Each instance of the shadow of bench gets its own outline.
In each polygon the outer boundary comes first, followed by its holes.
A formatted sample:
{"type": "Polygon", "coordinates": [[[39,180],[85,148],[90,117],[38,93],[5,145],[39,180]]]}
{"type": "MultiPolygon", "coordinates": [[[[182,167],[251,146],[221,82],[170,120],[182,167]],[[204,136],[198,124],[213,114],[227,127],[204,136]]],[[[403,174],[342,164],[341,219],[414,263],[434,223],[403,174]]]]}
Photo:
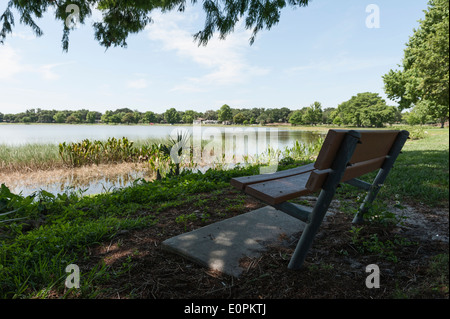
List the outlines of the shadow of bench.
{"type": "Polygon", "coordinates": [[[377,195],[407,139],[410,133],[406,131],[380,130],[375,131],[365,130],[329,130],[315,163],[271,174],[265,174],[235,178],[230,181],[231,185],[283,212],[305,222],[306,226],[301,236],[288,266],[289,269],[297,269],[301,268],[307,253],[329,207],[339,184],[343,182],[368,191],[367,195],[354,218],[353,223],[358,224],[363,222],[364,215],[377,195]],[[291,203],[289,200],[320,191],[319,195],[313,208],[303,206],[291,203]],[[357,178],[379,169],[379,171],[371,184],[357,178]]]}

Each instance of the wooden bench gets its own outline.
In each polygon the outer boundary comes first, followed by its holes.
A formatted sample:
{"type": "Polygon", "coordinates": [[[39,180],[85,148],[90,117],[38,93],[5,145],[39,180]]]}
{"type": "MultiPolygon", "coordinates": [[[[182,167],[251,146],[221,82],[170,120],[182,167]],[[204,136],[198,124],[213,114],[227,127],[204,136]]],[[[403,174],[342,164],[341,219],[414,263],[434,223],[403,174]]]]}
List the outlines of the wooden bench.
{"type": "Polygon", "coordinates": [[[274,173],[235,178],[231,180],[231,185],[287,214],[304,221],[306,225],[288,266],[289,269],[299,269],[302,265],[308,251],[340,183],[344,182],[368,191],[367,195],[354,218],[353,223],[362,223],[364,215],[375,198],[399,154],[409,135],[407,131],[382,130],[378,131],[362,130],[329,130],[315,163],[274,173]],[[290,203],[290,199],[321,191],[313,208],[290,203]],[[373,171],[380,170],[371,184],[358,179],[358,177],[373,171]]]}

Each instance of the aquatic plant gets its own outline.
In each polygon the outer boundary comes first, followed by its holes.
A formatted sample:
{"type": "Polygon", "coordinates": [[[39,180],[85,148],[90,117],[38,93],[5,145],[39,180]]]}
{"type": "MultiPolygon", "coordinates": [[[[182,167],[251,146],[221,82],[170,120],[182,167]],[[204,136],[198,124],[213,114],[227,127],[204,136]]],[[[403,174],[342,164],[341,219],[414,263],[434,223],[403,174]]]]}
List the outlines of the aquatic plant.
{"type": "Polygon", "coordinates": [[[105,141],[93,140],[85,139],[81,142],[69,143],[64,142],[59,144],[59,155],[65,164],[72,167],[77,167],[85,165],[108,163],[116,163],[147,160],[151,149],[148,145],[143,145],[139,148],[134,147],[134,142],[125,137],[121,139],[117,139],[113,137],[105,141]]]}

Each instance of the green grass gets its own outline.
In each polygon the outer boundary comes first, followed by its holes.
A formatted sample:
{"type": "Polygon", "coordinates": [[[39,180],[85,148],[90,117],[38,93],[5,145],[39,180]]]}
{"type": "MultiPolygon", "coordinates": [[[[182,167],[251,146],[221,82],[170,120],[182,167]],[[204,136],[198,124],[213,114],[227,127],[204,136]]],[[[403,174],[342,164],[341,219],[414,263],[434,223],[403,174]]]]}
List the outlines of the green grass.
{"type": "MultiPolygon", "coordinates": [[[[448,207],[449,187],[449,128],[445,129],[432,129],[424,130],[423,138],[417,139],[410,139],[407,141],[388,176],[377,198],[380,200],[394,200],[402,202],[407,201],[434,207],[448,207]]],[[[350,193],[351,196],[362,192],[348,185],[342,183],[342,188],[341,193],[350,193]]],[[[376,177],[376,171],[359,178],[370,183],[376,177]]],[[[405,127],[408,131],[412,128],[405,127]]]]}
{"type": "MultiPolygon", "coordinates": [[[[4,185],[0,189],[0,298],[46,298],[52,290],[64,291],[65,266],[83,257],[89,247],[103,241],[110,239],[123,230],[150,227],[158,222],[158,213],[169,207],[174,207],[189,202],[196,208],[203,205],[198,194],[209,193],[213,197],[220,197],[220,192],[230,188],[229,182],[232,177],[259,174],[259,168],[255,165],[226,171],[218,170],[210,170],[205,173],[183,173],[179,176],[151,182],[139,181],[132,186],[105,194],[86,196],[75,193],[65,193],[53,195],[43,191],[27,197],[11,193],[4,185]]],[[[401,198],[412,203],[423,203],[430,206],[448,206],[449,130],[428,130],[423,139],[409,140],[384,186],[377,200],[382,202],[401,198]]],[[[82,297],[91,298],[95,297],[95,283],[105,279],[119,273],[110,273],[104,266],[88,271],[80,289],[82,297]]],[[[371,243],[364,246],[365,250],[386,248],[373,237],[371,243]]],[[[235,201],[229,201],[229,208],[233,209],[242,205],[242,198],[237,197],[235,201]]],[[[357,194],[351,186],[343,185],[344,193],[357,194]]],[[[298,166],[298,162],[286,161],[288,168],[298,166]]],[[[3,157],[19,158],[26,155],[11,154],[3,157]]],[[[191,216],[181,216],[178,222],[183,223],[191,216]]],[[[438,262],[430,270],[434,275],[438,262]]],[[[440,276],[436,287],[442,287],[440,276]]],[[[370,180],[373,174],[363,178],[370,180]]]]}
{"type": "MultiPolygon", "coordinates": [[[[256,166],[238,168],[228,171],[220,171],[210,170],[204,174],[200,173],[183,173],[176,178],[168,178],[158,181],[149,182],[141,181],[130,187],[116,190],[110,193],[91,196],[81,196],[75,193],[63,193],[56,196],[44,191],[26,197],[11,193],[4,184],[0,189],[0,280],[1,284],[0,298],[23,298],[44,297],[51,289],[64,290],[65,267],[84,254],[87,247],[111,238],[120,231],[150,226],[157,222],[158,207],[172,202],[175,207],[180,198],[196,198],[192,195],[228,188],[231,177],[255,174],[259,172],[256,166]]],[[[89,290],[87,286],[80,290],[89,290]]]]}
{"type": "Polygon", "coordinates": [[[449,189],[449,129],[433,129],[425,131],[425,138],[417,140],[411,140],[407,142],[393,169],[390,173],[386,182],[386,193],[390,195],[398,195],[406,199],[411,200],[433,206],[448,205],[449,189]]]}

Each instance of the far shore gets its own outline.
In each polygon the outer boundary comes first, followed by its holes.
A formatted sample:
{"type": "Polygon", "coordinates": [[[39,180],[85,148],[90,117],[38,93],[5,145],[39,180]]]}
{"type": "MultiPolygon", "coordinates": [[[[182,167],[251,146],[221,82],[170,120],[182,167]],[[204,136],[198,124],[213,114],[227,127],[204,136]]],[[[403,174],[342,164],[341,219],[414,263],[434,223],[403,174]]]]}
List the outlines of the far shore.
{"type": "MultiPolygon", "coordinates": [[[[313,131],[327,131],[330,129],[377,129],[397,129],[403,127],[410,127],[410,125],[398,124],[389,125],[381,128],[369,127],[353,127],[322,124],[316,125],[293,125],[289,123],[268,123],[263,125],[259,124],[218,124],[203,124],[202,122],[201,127],[245,127],[249,128],[254,127],[260,127],[286,129],[290,130],[313,131]]],[[[173,124],[165,123],[93,123],[21,123],[23,122],[15,123],[1,122],[0,126],[5,125],[56,125],[79,126],[151,126],[149,127],[158,126],[193,126],[199,124],[191,124],[177,123],[173,124]]],[[[438,126],[428,125],[419,125],[416,127],[429,128],[435,128],[438,126]]]]}

